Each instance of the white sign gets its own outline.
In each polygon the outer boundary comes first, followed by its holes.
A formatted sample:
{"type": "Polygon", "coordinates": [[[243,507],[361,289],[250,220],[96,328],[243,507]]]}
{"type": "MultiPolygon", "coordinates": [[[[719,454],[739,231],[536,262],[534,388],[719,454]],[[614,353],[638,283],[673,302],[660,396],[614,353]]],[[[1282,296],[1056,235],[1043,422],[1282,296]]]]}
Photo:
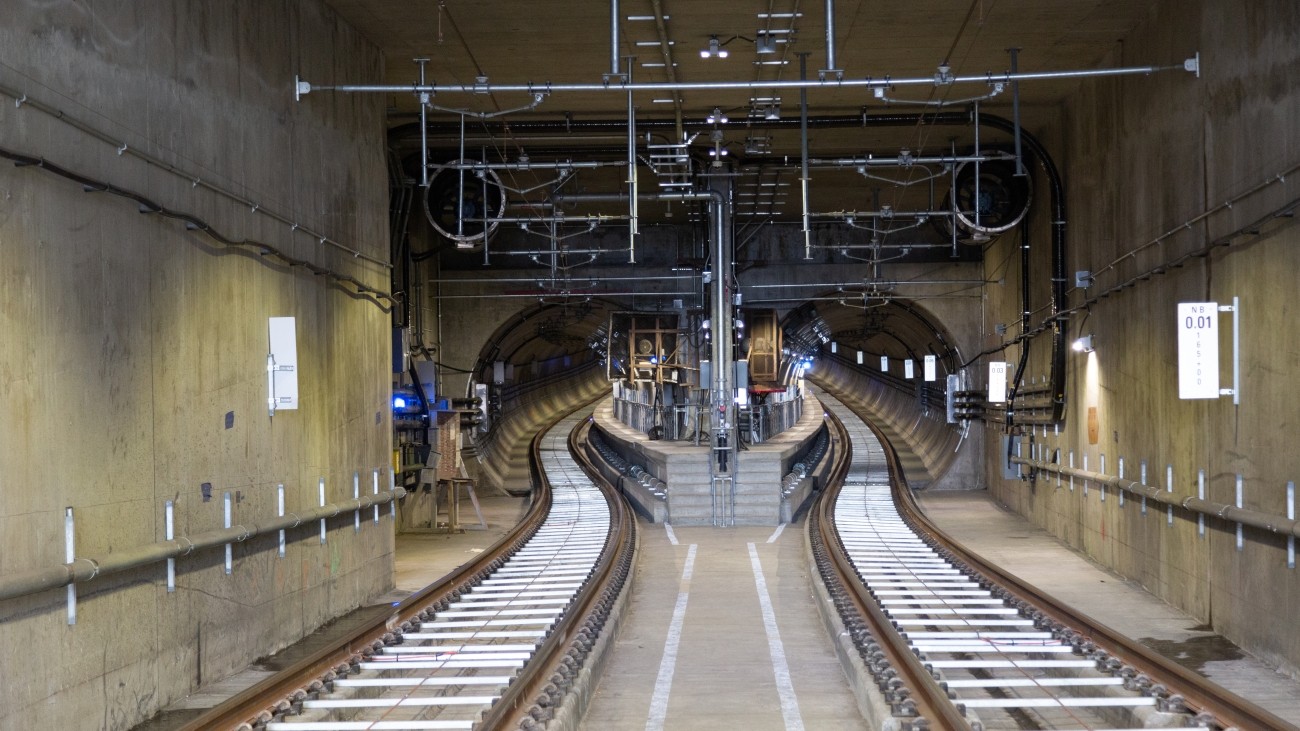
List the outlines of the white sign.
{"type": "Polygon", "coordinates": [[[924,355],[924,381],[932,382],[936,380],[936,355],[924,355]]]}
{"type": "Polygon", "coordinates": [[[268,388],[269,392],[268,403],[270,412],[287,409],[297,409],[299,396],[296,345],[296,322],[294,317],[270,317],[269,325],[268,388]]]}
{"type": "Polygon", "coordinates": [[[888,372],[888,368],[889,360],[887,356],[882,355],[880,359],[880,366],[882,372],[888,372]]]}
{"type": "Polygon", "coordinates": [[[908,359],[904,361],[905,378],[910,379],[914,378],[914,363],[912,359],[908,359]]]}
{"type": "Polygon", "coordinates": [[[1218,304],[1213,302],[1200,303],[1178,303],[1178,312],[1179,399],[1216,399],[1220,396],[1219,383],[1218,322],[1218,304]]]}
{"type": "Polygon", "coordinates": [[[989,362],[988,395],[987,402],[992,403],[1002,403],[1006,401],[1007,374],[1007,363],[1000,361],[989,362]]]}

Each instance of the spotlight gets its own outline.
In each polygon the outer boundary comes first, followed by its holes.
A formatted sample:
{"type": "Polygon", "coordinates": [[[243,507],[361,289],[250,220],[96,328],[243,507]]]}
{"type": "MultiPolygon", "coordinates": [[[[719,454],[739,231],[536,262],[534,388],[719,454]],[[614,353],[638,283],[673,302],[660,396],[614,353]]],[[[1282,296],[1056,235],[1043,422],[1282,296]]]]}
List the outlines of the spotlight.
{"type": "Polygon", "coordinates": [[[706,122],[709,124],[725,124],[729,122],[729,118],[723,113],[719,107],[715,107],[713,111],[706,117],[706,122]]]}
{"type": "Polygon", "coordinates": [[[1075,340],[1072,345],[1072,349],[1077,352],[1089,353],[1094,351],[1093,335],[1086,335],[1075,340]]]}
{"type": "Polygon", "coordinates": [[[722,45],[717,35],[711,35],[706,48],[700,50],[700,54],[701,58],[727,58],[729,53],[722,45]]]}
{"type": "Polygon", "coordinates": [[[775,121],[780,119],[780,107],[774,104],[766,108],[763,119],[775,121]]]}
{"type": "Polygon", "coordinates": [[[405,409],[407,405],[406,399],[402,395],[398,395],[393,397],[393,407],[396,409],[405,409]]]}
{"type": "Polygon", "coordinates": [[[772,54],[776,52],[776,40],[771,33],[764,32],[759,32],[756,37],[756,54],[772,54]]]}

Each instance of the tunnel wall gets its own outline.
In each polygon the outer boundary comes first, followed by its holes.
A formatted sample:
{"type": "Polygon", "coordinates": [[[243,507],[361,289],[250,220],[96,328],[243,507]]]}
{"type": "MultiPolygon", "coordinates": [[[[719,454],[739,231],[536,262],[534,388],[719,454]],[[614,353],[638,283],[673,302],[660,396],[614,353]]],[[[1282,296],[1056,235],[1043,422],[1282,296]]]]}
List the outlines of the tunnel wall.
{"type": "Polygon", "coordinates": [[[884,433],[898,452],[910,486],[914,489],[974,489],[983,487],[977,461],[983,436],[979,429],[972,429],[967,438],[972,443],[964,444],[960,431],[946,423],[945,411],[932,409],[924,411],[918,407],[916,396],[899,390],[869,376],[864,372],[836,361],[818,360],[809,377],[817,384],[862,414],[884,433]]]}
{"type": "MultiPolygon", "coordinates": [[[[1061,107],[1056,128],[1041,131],[1066,173],[1071,244],[1067,271],[1093,270],[1095,294],[1245,226],[1300,197],[1300,175],[1277,176],[1300,162],[1300,91],[1293,74],[1300,61],[1300,7],[1288,0],[1191,4],[1162,0],[1147,23],[1118,45],[1106,65],[1168,64],[1201,52],[1202,78],[1179,72],[1087,82],[1061,107]],[[1266,181],[1260,191],[1184,228],[1183,223],[1266,181]],[[1145,242],[1176,231],[1161,243],[1107,267],[1145,242]]],[[[1069,357],[1067,412],[1062,435],[1038,432],[1037,440],[1096,469],[1105,455],[1109,475],[1125,457],[1127,477],[1137,479],[1141,460],[1149,461],[1148,483],[1165,487],[1165,466],[1172,465],[1174,494],[1195,497],[1199,469],[1207,474],[1207,499],[1233,504],[1237,474],[1244,480],[1244,507],[1285,517],[1285,484],[1300,479],[1300,453],[1292,445],[1300,398],[1291,375],[1300,352],[1294,291],[1300,264],[1300,229],[1266,224],[1259,236],[1136,282],[1072,318],[1070,336],[1094,334],[1096,352],[1069,357]],[[1231,302],[1241,298],[1241,402],[1178,399],[1176,306],[1178,302],[1231,302]]],[[[1143,514],[1132,499],[1122,508],[1113,494],[1103,504],[1095,487],[1087,495],[1041,479],[1037,484],[1002,480],[998,439],[988,440],[986,476],[997,498],[1094,559],[1195,617],[1248,650],[1297,675],[1300,656],[1300,569],[1286,568],[1285,539],[1246,528],[1243,550],[1235,550],[1235,526],[1209,517],[1206,536],[1199,536],[1195,515],[1176,508],[1172,528],[1161,509],[1143,514]]],[[[1231,315],[1220,314],[1223,387],[1231,386],[1231,315]]],[[[1014,302],[990,298],[994,320],[1015,321],[1014,302]]],[[[1009,256],[1011,242],[1000,242],[987,261],[1009,256]]],[[[1046,251],[1038,250],[1034,266],[1045,272],[1046,251]]],[[[1041,281],[1034,298],[1043,303],[1046,283],[1041,281]]]]}
{"type": "MultiPolygon", "coordinates": [[[[96,192],[38,169],[2,164],[0,171],[0,576],[64,563],[64,508],[75,508],[77,556],[95,557],[164,539],[164,500],[176,500],[176,535],[183,536],[221,527],[224,492],[234,493],[234,523],[261,521],[276,514],[276,484],[284,483],[288,511],[317,505],[317,479],[326,477],[329,501],[351,498],[354,471],[368,492],[372,470],[389,464],[391,425],[387,406],[390,322],[382,309],[300,269],[284,268],[218,244],[174,219],[140,214],[135,202],[96,192]],[[267,318],[271,316],[296,316],[301,408],[267,418],[267,318]]],[[[293,98],[293,75],[329,80],[382,78],[378,51],[319,3],[207,2],[80,3],[5,3],[0,85],[29,97],[26,105],[0,94],[0,147],[30,154],[198,216],[232,239],[254,238],[383,291],[389,288],[386,268],[334,248],[265,214],[272,210],[381,262],[388,257],[387,182],[383,144],[383,100],[373,96],[293,98]],[[35,108],[38,100],[128,145],[124,151],[35,108]],[[259,205],[259,210],[213,193],[214,184],[259,205]],[[179,171],[145,163],[133,151],[144,151],[179,171]]],[[[387,520],[354,533],[349,516],[335,520],[323,546],[311,526],[289,532],[288,557],[276,559],[275,536],[234,545],[233,574],[224,575],[220,548],[177,559],[177,591],[166,592],[163,565],[95,579],[79,587],[77,623],[69,627],[63,588],[0,603],[0,728],[130,728],[165,705],[379,596],[392,586],[392,526],[387,520]]]]}
{"type": "Polygon", "coordinates": [[[537,432],[553,420],[609,391],[610,386],[602,367],[594,363],[576,371],[571,377],[558,379],[527,391],[502,403],[502,417],[485,438],[476,445],[474,459],[466,462],[476,471],[474,475],[484,486],[518,494],[526,494],[530,489],[528,458],[530,445],[537,432]]]}

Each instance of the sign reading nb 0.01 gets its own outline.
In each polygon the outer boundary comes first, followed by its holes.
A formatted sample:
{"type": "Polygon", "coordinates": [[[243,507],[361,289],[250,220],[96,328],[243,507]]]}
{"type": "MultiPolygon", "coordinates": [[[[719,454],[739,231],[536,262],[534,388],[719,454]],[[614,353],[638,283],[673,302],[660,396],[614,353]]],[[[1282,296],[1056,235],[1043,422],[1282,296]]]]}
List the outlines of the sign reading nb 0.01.
{"type": "Polygon", "coordinates": [[[1179,399],[1217,399],[1220,395],[1219,382],[1218,303],[1178,303],[1179,399]]]}

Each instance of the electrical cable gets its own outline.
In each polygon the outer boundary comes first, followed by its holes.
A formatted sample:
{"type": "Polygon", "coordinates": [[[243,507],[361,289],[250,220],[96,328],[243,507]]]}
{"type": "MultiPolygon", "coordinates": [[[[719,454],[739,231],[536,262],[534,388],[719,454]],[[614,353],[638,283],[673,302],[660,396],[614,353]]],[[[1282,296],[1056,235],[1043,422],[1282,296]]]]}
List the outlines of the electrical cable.
{"type": "Polygon", "coordinates": [[[103,192],[135,201],[139,206],[139,213],[154,214],[184,222],[187,230],[199,231],[223,246],[253,250],[260,258],[293,268],[302,267],[314,274],[325,278],[344,289],[377,305],[384,313],[390,313],[399,301],[387,292],[369,286],[355,278],[286,254],[272,245],[251,239],[231,239],[196,215],[163,206],[142,194],[79,173],[50,162],[44,158],[31,156],[0,147],[0,158],[11,160],[18,167],[36,167],[55,175],[80,184],[87,193],[103,192]]]}

